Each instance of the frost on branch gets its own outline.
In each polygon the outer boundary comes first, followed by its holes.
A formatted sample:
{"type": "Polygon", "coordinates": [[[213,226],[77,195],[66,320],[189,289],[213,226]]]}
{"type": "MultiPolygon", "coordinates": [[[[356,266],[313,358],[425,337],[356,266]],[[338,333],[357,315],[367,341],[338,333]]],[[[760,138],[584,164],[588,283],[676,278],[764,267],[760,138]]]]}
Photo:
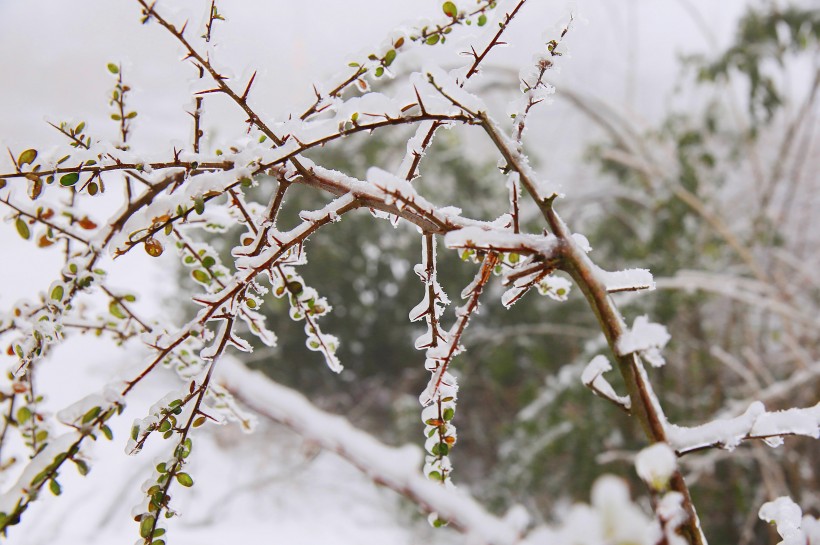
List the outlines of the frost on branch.
{"type": "Polygon", "coordinates": [[[611,272],[607,271],[599,270],[598,274],[609,293],[627,291],[650,290],[655,290],[655,284],[652,273],[647,269],[627,269],[629,270],[615,271],[611,272]]]}
{"type": "Polygon", "coordinates": [[[636,318],[631,329],[624,332],[617,341],[617,349],[618,355],[623,356],[633,353],[638,352],[655,367],[662,367],[665,363],[661,351],[671,338],[665,327],[659,324],[649,322],[648,317],[644,315],[636,318]]]}
{"type": "Polygon", "coordinates": [[[817,439],[820,435],[820,402],[812,407],[800,409],[796,408],[781,411],[767,412],[762,402],[757,401],[751,404],[743,414],[737,417],[720,419],[695,427],[685,427],[670,425],[668,430],[670,443],[680,453],[696,450],[711,446],[717,446],[731,451],[746,439],[761,439],[774,448],[783,443],[783,436],[792,435],[801,435],[817,439]]]}
{"type": "Polygon", "coordinates": [[[581,380],[584,385],[593,390],[595,394],[609,400],[628,411],[631,407],[631,399],[627,396],[619,396],[603,374],[613,369],[608,359],[602,355],[598,355],[590,361],[585,368],[581,376],[581,380]]]}
{"type": "Polygon", "coordinates": [[[761,506],[758,515],[760,519],[776,526],[778,534],[784,539],[777,545],[815,545],[820,544],[820,519],[808,515],[803,515],[800,507],[790,497],[780,497],[775,500],[766,503],[761,506]]]}
{"type": "Polygon", "coordinates": [[[638,475],[654,490],[660,492],[666,490],[670,480],[677,467],[675,452],[665,443],[659,442],[640,451],[636,458],[635,464],[638,475]]]}
{"type": "MultiPolygon", "coordinates": [[[[513,104],[513,124],[497,122],[471,82],[516,15],[526,9],[524,0],[445,2],[434,21],[395,31],[348,66],[340,79],[316,87],[305,111],[275,120],[255,109],[255,70],[237,78],[219,63],[220,51],[212,46],[213,22],[224,19],[212,1],[203,35],[195,35],[163,3],[138,0],[145,23],[157,24],[175,40],[196,73],[192,96],[193,141],[162,152],[139,154],[129,139],[136,114],[125,103],[129,88],[117,63],[107,67],[118,83],[109,98],[119,135],[113,143],[97,140],[83,122],[52,125],[68,141],[57,154],[31,149],[9,153],[12,168],[0,176],[0,200],[17,235],[41,248],[59,245],[65,265],[42,292],[0,317],[0,335],[8,334],[10,357],[18,356],[1,400],[8,405],[3,433],[21,440],[31,461],[1,504],[0,531],[16,523],[44,486],[60,494],[59,473],[68,460],[87,473],[81,448],[100,435],[112,439],[108,424],[143,380],[164,366],[175,372],[172,384],[148,412],[136,418],[124,443],[129,453],[137,454],[147,442],[162,438],[166,450],[143,487],[144,496],[134,512],[144,544],[165,540],[161,520],[176,515],[171,502],[172,486],[191,487],[195,479],[186,470],[199,426],[235,420],[248,430],[253,422],[226,388],[214,383],[230,347],[250,353],[254,341],[274,347],[277,336],[266,327],[263,308],[269,295],[286,300],[288,317],[304,326],[306,349],[320,352],[331,371],[342,372],[337,338],[322,331],[318,322],[331,310],[327,299],[302,276],[312,237],[360,207],[418,229],[422,238],[422,261],[414,270],[424,285],[421,301],[410,310],[410,320],[425,322],[415,346],[423,352],[428,382],[420,396],[426,455],[421,477],[408,453],[389,449],[289,392],[234,368],[234,385],[261,410],[350,459],[371,477],[415,499],[438,526],[448,521],[477,541],[502,544],[539,542],[675,544],[685,535],[693,545],[704,543],[686,484],[675,473],[675,453],[662,442],[638,454],[637,471],[648,484],[655,518],[637,509],[620,481],[601,479],[593,490],[592,505],[565,508],[566,523],[524,535],[528,518],[514,513],[500,522],[452,490],[450,452],[458,440],[454,424],[458,393],[456,357],[465,351],[464,334],[494,274],[502,280],[501,304],[508,308],[533,288],[555,300],[566,301],[574,279],[613,349],[630,396],[619,396],[604,374],[612,369],[605,356],[596,356],[583,370],[581,382],[638,419],[649,443],[668,440],[680,453],[712,445],[732,448],[744,439],[761,438],[774,445],[793,433],[817,438],[818,407],[769,413],[755,403],[746,414],[688,429],[667,424],[658,400],[636,353],[659,367],[668,332],[642,315],[628,331],[609,293],[654,288],[654,279],[646,269],[607,272],[591,262],[589,241],[569,228],[558,214],[560,186],[545,182],[525,152],[526,121],[533,107],[548,102],[554,90],[544,77],[564,51],[568,25],[536,56],[532,66],[520,74],[521,97],[513,104]],[[475,132],[501,155],[496,183],[507,188],[508,201],[493,209],[494,217],[464,217],[458,201],[439,205],[415,180],[440,127],[475,132]],[[60,411],[55,422],[44,408],[34,380],[53,348],[74,333],[104,335],[121,344],[141,340],[148,355],[129,377],[60,411]],[[178,325],[138,315],[134,294],[109,284],[107,256],[129,261],[140,247],[152,259],[177,253],[196,309],[178,325]],[[398,147],[404,157],[398,170],[387,171],[363,152],[367,175],[361,180],[321,163],[319,148],[331,147],[350,136],[413,134],[398,147]],[[447,315],[449,299],[440,285],[435,238],[479,269],[461,293],[464,302],[447,315]],[[215,150],[203,129],[212,93],[239,110],[237,127],[246,135],[215,150]],[[402,73],[408,51],[457,42],[455,69],[447,71],[424,57],[420,72],[402,73]],[[284,209],[289,230],[278,220],[284,204],[296,190],[321,196],[323,204],[311,210],[284,209]],[[94,199],[106,192],[120,207],[108,217],[94,199]],[[477,37],[458,38],[469,27],[480,29],[477,37]],[[71,429],[65,436],[51,432],[57,424],[71,429]]],[[[533,449],[575,430],[568,418],[534,441],[533,449]]],[[[557,394],[546,392],[520,414],[528,423],[557,394]]],[[[564,366],[556,373],[577,383],[580,366],[564,366]]],[[[783,341],[800,356],[795,338],[783,341]]]]}

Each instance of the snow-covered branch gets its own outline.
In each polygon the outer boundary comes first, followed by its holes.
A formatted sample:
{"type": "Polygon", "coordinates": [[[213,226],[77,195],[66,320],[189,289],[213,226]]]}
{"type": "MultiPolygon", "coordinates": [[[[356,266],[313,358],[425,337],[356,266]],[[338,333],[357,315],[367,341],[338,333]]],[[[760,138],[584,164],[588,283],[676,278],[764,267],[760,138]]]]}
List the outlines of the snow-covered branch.
{"type": "Polygon", "coordinates": [[[407,497],[430,512],[434,512],[462,531],[471,534],[481,543],[504,545],[518,543],[521,538],[521,529],[489,513],[467,494],[454,488],[440,486],[419,472],[421,453],[415,445],[398,448],[386,446],[371,435],[354,427],[344,418],[318,409],[305,396],[270,380],[258,372],[250,371],[241,363],[231,358],[225,358],[217,374],[217,380],[240,401],[258,414],[288,427],[324,448],[340,455],[375,481],[407,497]]]}
{"type": "Polygon", "coordinates": [[[753,402],[743,414],[733,418],[718,419],[696,427],[683,427],[670,424],[668,430],[669,441],[678,453],[682,454],[711,447],[718,447],[732,450],[745,440],[761,439],[771,446],[783,445],[783,436],[800,435],[818,439],[820,435],[820,402],[814,406],[802,409],[796,408],[786,410],[769,412],[761,402],[753,402]]]}

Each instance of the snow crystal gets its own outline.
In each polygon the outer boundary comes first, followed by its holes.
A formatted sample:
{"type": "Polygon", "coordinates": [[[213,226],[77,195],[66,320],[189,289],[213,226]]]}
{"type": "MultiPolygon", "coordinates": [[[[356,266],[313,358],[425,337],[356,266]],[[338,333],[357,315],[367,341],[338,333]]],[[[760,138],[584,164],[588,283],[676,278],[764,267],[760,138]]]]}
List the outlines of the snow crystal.
{"type": "Polygon", "coordinates": [[[713,445],[720,445],[727,449],[732,450],[739,444],[752,428],[756,419],[765,412],[764,404],[758,401],[751,404],[744,414],[732,419],[720,419],[695,427],[687,428],[674,425],[670,425],[667,431],[670,442],[677,451],[682,452],[713,445]]]}
{"type": "Polygon", "coordinates": [[[820,435],[820,402],[813,407],[802,409],[792,409],[765,413],[755,420],[750,435],[760,437],[772,436],[786,434],[804,435],[817,439],[820,435]]]}
{"type": "Polygon", "coordinates": [[[401,107],[394,99],[390,98],[383,94],[374,92],[371,92],[359,97],[354,97],[344,102],[338,109],[339,118],[348,119],[355,113],[363,115],[393,118],[393,119],[401,117],[401,107]]]}
{"type": "Polygon", "coordinates": [[[763,403],[756,401],[741,415],[735,418],[719,419],[696,427],[688,428],[671,425],[668,430],[671,443],[680,453],[711,445],[718,445],[731,450],[745,438],[765,438],[771,446],[777,446],[782,443],[780,436],[792,434],[818,438],[820,434],[820,403],[810,408],[794,409],[766,413],[763,403]]]}
{"type": "Polygon", "coordinates": [[[605,271],[599,268],[596,272],[598,277],[605,286],[608,292],[630,291],[645,290],[655,290],[655,284],[652,273],[647,269],[637,268],[618,271],[605,271]]]}
{"type": "Polygon", "coordinates": [[[795,502],[788,497],[780,497],[773,501],[765,503],[760,509],[758,514],[759,518],[767,522],[776,524],[777,530],[780,536],[784,538],[778,545],[806,545],[807,541],[807,537],[801,529],[801,522],[802,510],[795,502]]]}
{"type": "Polygon", "coordinates": [[[616,347],[619,356],[624,356],[639,351],[654,367],[661,367],[664,363],[660,351],[668,342],[671,338],[666,328],[662,325],[649,322],[648,316],[644,315],[636,318],[631,329],[623,332],[617,340],[616,347]]]}
{"type": "Polygon", "coordinates": [[[668,483],[676,469],[676,457],[675,453],[667,443],[662,442],[658,442],[640,451],[636,457],[635,464],[638,475],[655,490],[662,490],[666,488],[668,483]]]}
{"type": "MultiPolygon", "coordinates": [[[[71,426],[77,425],[82,418],[91,410],[96,407],[105,408],[108,404],[103,396],[95,393],[88,395],[69,406],[59,411],[56,416],[61,423],[71,426]]],[[[86,426],[92,424],[89,421],[86,426]]]]}
{"type": "Polygon", "coordinates": [[[53,439],[28,463],[16,483],[0,496],[0,513],[11,513],[20,500],[25,502],[33,480],[38,475],[54,462],[57,456],[68,451],[72,445],[80,439],[81,433],[72,431],[53,439]]]}
{"type": "Polygon", "coordinates": [[[552,235],[516,234],[506,230],[485,228],[474,226],[469,226],[446,234],[444,238],[445,245],[449,248],[473,248],[506,251],[537,252],[550,257],[558,248],[558,239],[552,235]]]}
{"type": "Polygon", "coordinates": [[[585,368],[581,376],[582,383],[588,387],[592,388],[603,396],[620,404],[627,408],[631,407],[631,399],[627,396],[618,396],[612,386],[603,376],[604,373],[610,371],[612,367],[608,359],[602,355],[596,355],[585,368]]]}
{"type": "Polygon", "coordinates": [[[573,241],[586,253],[589,253],[592,249],[592,248],[587,237],[582,234],[578,233],[573,233],[572,236],[573,241]]]}
{"type": "Polygon", "coordinates": [[[480,98],[466,91],[463,87],[459,86],[453,77],[437,66],[425,67],[423,71],[432,79],[434,85],[444,94],[458,105],[467,111],[474,114],[487,111],[487,107],[480,98]]]}
{"type": "MultiPolygon", "coordinates": [[[[687,545],[688,541],[678,534],[676,530],[687,520],[688,516],[683,506],[683,495],[677,491],[666,492],[659,502],[655,510],[658,517],[665,522],[663,534],[666,539],[665,543],[669,545],[687,545]]],[[[663,542],[662,538],[655,542],[663,542]]]]}

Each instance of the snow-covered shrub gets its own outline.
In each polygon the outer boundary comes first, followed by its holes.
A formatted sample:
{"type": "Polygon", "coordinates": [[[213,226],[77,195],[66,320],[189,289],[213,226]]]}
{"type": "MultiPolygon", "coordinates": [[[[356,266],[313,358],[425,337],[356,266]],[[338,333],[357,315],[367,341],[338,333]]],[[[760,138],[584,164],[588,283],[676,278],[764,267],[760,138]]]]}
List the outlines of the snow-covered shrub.
{"type": "MultiPolygon", "coordinates": [[[[791,434],[817,438],[820,406],[770,412],[757,400],[745,412],[687,428],[668,421],[649,376],[667,364],[662,354],[673,333],[644,314],[629,318],[630,327],[610,294],[655,289],[653,275],[643,267],[610,272],[594,262],[594,241],[577,232],[560,216],[562,190],[536,172],[524,150],[528,115],[555,92],[545,78],[564,53],[573,18],[543,45],[530,66],[521,67],[520,86],[511,97],[512,126],[502,123],[478,93],[474,81],[526,1],[444,2],[433,21],[393,32],[367,54],[352,60],[338,79],[317,87],[306,109],[275,119],[253,107],[255,72],[240,80],[218,66],[219,52],[211,43],[216,23],[225,19],[213,2],[200,29],[179,19],[163,3],[138,0],[144,24],[160,25],[178,44],[194,69],[191,142],[161,154],[132,147],[137,112],[129,107],[130,86],[122,65],[111,63],[110,117],[119,125],[116,142],[97,138],[83,121],[52,124],[67,139],[65,148],[10,150],[10,166],[0,174],[0,197],[19,236],[42,248],[58,247],[66,256],[60,275],[34,300],[22,300],[0,318],[0,331],[14,361],[1,396],[7,408],[0,444],[19,438],[30,460],[0,459],[3,470],[17,473],[0,500],[0,530],[11,531],[45,488],[59,496],[63,472],[73,464],[82,475],[90,470],[89,440],[115,440],[109,422],[124,411],[135,388],[162,368],[174,370],[180,379],[131,428],[124,449],[135,456],[156,435],[167,441],[166,457],[154,463],[134,515],[144,543],[165,543],[165,519],[176,515],[170,492],[196,483],[187,468],[199,426],[232,422],[251,429],[254,418],[243,406],[289,426],[346,457],[377,482],[401,492],[427,511],[433,527],[450,523],[480,543],[548,543],[558,539],[584,543],[705,543],[692,498],[675,458],[710,446],[732,449],[744,441],[761,439],[774,446],[791,434]],[[505,287],[498,303],[508,308],[524,297],[547,296],[544,304],[561,304],[575,288],[583,294],[609,347],[576,373],[583,384],[629,416],[651,445],[637,456],[638,475],[647,482],[654,518],[632,503],[624,483],[609,477],[596,482],[590,506],[569,507],[562,524],[552,527],[531,524],[518,510],[496,518],[453,486],[451,452],[457,445],[456,423],[471,417],[458,411],[457,367],[470,321],[488,301],[492,282],[505,287]],[[332,372],[343,373],[339,339],[325,328],[323,318],[333,312],[333,295],[304,279],[312,240],[354,214],[371,214],[373,223],[412,225],[418,232],[418,304],[406,310],[410,321],[425,325],[414,343],[429,380],[419,394],[425,460],[416,471],[408,469],[408,457],[312,406],[306,399],[242,368],[227,351],[251,352],[253,342],[273,347],[278,341],[259,308],[272,297],[284,301],[288,317],[302,327],[305,350],[318,353],[332,372]],[[107,335],[124,344],[138,340],[152,352],[139,371],[69,405],[52,418],[41,410],[37,373],[63,339],[77,333],[107,335]],[[498,165],[497,183],[506,188],[502,212],[490,217],[464,215],[469,194],[454,196],[453,202],[435,202],[419,190],[420,166],[441,130],[458,126],[471,130],[490,145],[498,165]],[[175,251],[195,288],[188,298],[197,308],[182,324],[143,316],[134,307],[138,295],[109,284],[106,269],[111,257],[126,261],[142,250],[153,259],[175,251]],[[378,135],[403,126],[412,130],[397,166],[370,164],[360,179],[320,163],[310,153],[356,135],[378,135]],[[221,150],[203,144],[203,121],[217,96],[240,109],[248,136],[221,150]],[[473,274],[455,305],[439,281],[439,253],[443,250],[457,253],[473,274]],[[279,218],[285,199],[298,187],[325,197],[320,207],[302,210],[290,226],[279,218]],[[456,40],[461,48],[444,61],[431,53],[456,40]],[[114,193],[120,206],[112,213],[94,203],[114,193]],[[430,59],[417,71],[402,61],[411,54],[430,59]]],[[[765,505],[760,516],[775,523],[788,544],[814,522],[783,502],[765,505]]]]}

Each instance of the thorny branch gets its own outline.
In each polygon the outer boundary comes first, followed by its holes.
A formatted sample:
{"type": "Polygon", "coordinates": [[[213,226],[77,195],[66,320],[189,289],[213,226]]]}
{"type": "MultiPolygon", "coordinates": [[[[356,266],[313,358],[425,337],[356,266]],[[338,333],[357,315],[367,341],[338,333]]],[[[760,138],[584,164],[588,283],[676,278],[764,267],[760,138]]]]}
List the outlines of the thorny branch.
{"type": "MultiPolygon", "coordinates": [[[[216,363],[230,344],[246,351],[251,346],[232,331],[237,318],[245,319],[261,340],[265,326],[248,305],[253,293],[263,294],[257,279],[267,275],[275,286],[277,281],[307,325],[306,332],[331,364],[334,348],[326,343],[308,303],[299,298],[305,287],[288,276],[302,256],[308,237],[360,207],[383,211],[420,228],[425,245],[423,275],[428,306],[422,309],[429,325],[428,369],[433,374],[422,398],[425,403],[438,402],[438,413],[431,426],[438,426],[440,443],[446,443],[441,393],[449,366],[462,348],[461,339],[495,270],[507,267],[504,283],[527,289],[559,270],[568,274],[582,290],[613,353],[629,395],[628,403],[588,385],[638,420],[649,442],[670,442],[668,423],[637,351],[626,353],[618,348],[627,327],[595,265],[554,208],[558,193],[538,181],[523,150],[524,119],[541,98],[529,95],[510,138],[486,110],[463,104],[457,99],[467,79],[476,74],[526,0],[521,0],[503,17],[485,49],[471,51],[472,63],[455,89],[429,77],[434,89],[462,111],[453,114],[428,111],[418,88],[413,88],[418,101],[402,105],[399,116],[370,112],[344,121],[338,128],[303,143],[296,132],[280,135],[248,102],[256,72],[239,94],[185,35],[187,23],[179,29],[146,0],[137,0],[143,11],[143,22],[156,21],[182,45],[201,79],[208,75],[216,87],[195,95],[193,158],[175,150],[172,160],[141,163],[123,159],[132,117],[125,109],[122,73],[118,70],[116,105],[122,143],[118,151],[83,138],[80,128],[52,125],[72,142],[71,146],[90,152],[100,149],[98,161],[84,161],[75,166],[35,165],[36,150],[28,150],[16,159],[9,149],[14,172],[0,175],[0,190],[12,179],[32,181],[31,201],[40,197],[44,177],[50,185],[58,175],[68,192],[66,219],[56,218],[5,197],[0,202],[11,210],[20,233],[28,239],[28,225],[40,224],[66,243],[66,265],[60,281],[37,304],[15,308],[16,315],[10,323],[0,323],[0,334],[15,332],[36,341],[30,348],[18,350],[27,390],[12,393],[0,438],[0,450],[8,432],[18,393],[35,406],[34,367],[63,336],[64,328],[110,333],[122,342],[143,333],[153,353],[143,370],[121,386],[119,399],[95,407],[78,422],[68,423],[76,434],[30,483],[26,481],[13,511],[0,516],[0,531],[15,523],[47,482],[53,491],[60,468],[69,460],[88,471],[79,449],[86,438],[111,433],[105,422],[123,409],[125,397],[160,364],[176,365],[179,372],[192,365],[201,381],[191,381],[188,393],[154,423],[134,434],[134,452],[139,451],[152,431],[164,428],[178,436],[175,458],[156,490],[149,489],[149,510],[141,515],[141,536],[150,544],[155,539],[160,513],[170,512],[168,491],[174,479],[189,487],[181,469],[190,450],[189,432],[207,417],[202,408],[207,395],[217,391],[211,383],[216,363]],[[506,163],[504,170],[517,175],[510,193],[511,221],[501,224],[467,218],[429,202],[412,188],[424,153],[431,145],[437,128],[453,124],[480,127],[506,163]],[[194,277],[206,290],[192,298],[201,307],[188,322],[171,334],[135,314],[129,299],[106,285],[96,267],[105,248],[122,256],[141,243],[154,256],[157,236],[173,239],[186,263],[196,266],[194,277]],[[417,146],[409,150],[399,176],[385,181],[360,180],[312,163],[302,154],[350,135],[404,125],[416,126],[417,146]],[[274,144],[241,165],[237,157],[207,157],[201,152],[203,96],[212,92],[226,95],[245,113],[248,125],[257,129],[274,144]],[[465,291],[466,304],[457,309],[455,324],[446,332],[438,318],[442,301],[435,279],[435,236],[444,236],[448,247],[471,250],[482,259],[478,273],[465,291]],[[193,218],[223,203],[246,229],[233,253],[234,271],[228,271],[187,234],[198,222],[193,218]],[[124,174],[126,192],[124,208],[102,227],[71,214],[76,199],[93,196],[88,184],[112,171],[124,174]],[[302,222],[286,233],[275,228],[287,189],[298,183],[338,197],[321,209],[302,213],[302,222]],[[127,234],[121,231],[163,197],[177,196],[208,176],[224,176],[210,188],[127,234]],[[121,322],[107,323],[77,319],[71,312],[77,295],[99,287],[121,322]],[[535,234],[521,233],[517,183],[522,185],[539,210],[548,230],[535,234]],[[244,188],[270,175],[278,180],[264,213],[246,205],[244,188]],[[55,323],[54,335],[45,337],[32,323],[55,323]],[[178,426],[173,416],[193,402],[184,425],[178,426]],[[131,194],[131,175],[146,187],[140,195],[131,194]],[[191,365],[184,354],[188,345],[201,349],[191,365]],[[109,248],[119,233],[128,236],[124,248],[109,248]],[[96,236],[83,237],[73,227],[84,223],[96,236]],[[526,255],[524,262],[509,260],[509,253],[526,255]],[[220,323],[215,339],[208,327],[220,323]],[[81,174],[91,178],[75,187],[81,174]],[[467,228],[474,237],[458,238],[467,228]]],[[[376,65],[355,64],[353,72],[325,94],[317,90],[315,101],[299,118],[309,123],[355,83],[366,90],[365,74],[376,65]]],[[[445,3],[449,22],[407,37],[412,41],[435,45],[457,25],[496,6],[486,1],[472,11],[459,13],[445,3]]],[[[679,529],[691,545],[705,544],[688,487],[679,471],[672,474],[671,489],[681,494],[687,517],[679,529]]],[[[435,505],[410,482],[395,484],[382,474],[358,465],[375,480],[389,485],[446,518],[447,505],[435,505]]],[[[203,40],[210,42],[214,22],[223,18],[212,0],[203,40]]],[[[543,78],[552,61],[541,59],[535,81],[525,91],[547,86],[543,78]]],[[[393,54],[369,59],[384,69],[392,63],[402,38],[392,42],[393,54]]],[[[738,251],[761,281],[767,278],[751,255],[738,251]]],[[[676,195],[696,210],[700,202],[680,187],[676,195]]],[[[568,29],[547,45],[552,57],[568,29]]],[[[46,447],[32,429],[34,455],[46,447]]],[[[456,513],[450,519],[458,528],[472,530],[456,513]]],[[[328,446],[352,459],[344,443],[328,446]]],[[[505,543],[521,539],[502,527],[505,543]]],[[[769,438],[773,435],[748,433],[742,439],[769,438]]],[[[447,479],[449,467],[437,476],[442,483],[447,479]]],[[[789,147],[793,134],[782,145],[789,147]]]]}

